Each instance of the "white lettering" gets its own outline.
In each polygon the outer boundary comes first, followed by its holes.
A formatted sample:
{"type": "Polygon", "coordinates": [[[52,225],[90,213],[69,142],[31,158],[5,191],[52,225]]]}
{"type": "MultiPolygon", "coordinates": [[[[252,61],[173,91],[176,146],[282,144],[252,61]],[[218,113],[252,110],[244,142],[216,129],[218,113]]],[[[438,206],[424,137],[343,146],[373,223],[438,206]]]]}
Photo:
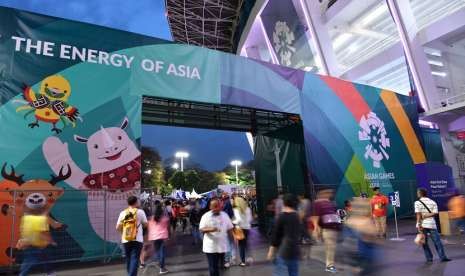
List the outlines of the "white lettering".
{"type": "Polygon", "coordinates": [[[87,62],[93,63],[97,63],[97,55],[98,51],[93,49],[88,49],[87,60],[87,62]]]}
{"type": "Polygon", "coordinates": [[[62,44],[60,47],[60,58],[69,59],[71,58],[69,54],[70,54],[70,48],[73,46],[62,44]]]}
{"type": "Polygon", "coordinates": [[[130,68],[132,63],[134,59],[134,56],[129,57],[129,59],[126,55],[122,55],[123,58],[125,62],[126,66],[126,68],[130,69],[128,68],[130,68]]]}
{"type": "Polygon", "coordinates": [[[56,44],[52,42],[49,42],[45,41],[43,47],[43,54],[44,56],[48,56],[52,57],[54,56],[53,51],[53,46],[56,44]]]}
{"type": "Polygon", "coordinates": [[[77,47],[72,47],[72,60],[76,60],[76,56],[78,56],[81,61],[84,62],[86,59],[86,48],[82,48],[80,52],[77,47]]]}
{"type": "Polygon", "coordinates": [[[144,59],[141,64],[141,65],[143,69],[143,70],[148,71],[153,71],[154,68],[154,64],[152,60],[148,59],[144,59]]]}
{"type": "Polygon", "coordinates": [[[14,36],[10,37],[14,40],[15,40],[15,51],[20,51],[21,45],[22,42],[26,41],[26,39],[21,37],[14,36]]]}
{"type": "Polygon", "coordinates": [[[108,58],[109,58],[109,54],[107,52],[101,51],[100,50],[99,55],[98,61],[100,65],[101,64],[106,63],[104,64],[109,65],[108,58]]]}
{"type": "Polygon", "coordinates": [[[177,76],[177,73],[176,68],[174,64],[170,64],[169,66],[166,74],[168,75],[173,74],[176,76],[177,76]]]}
{"type": "Polygon", "coordinates": [[[123,57],[119,54],[112,54],[110,58],[110,61],[112,65],[117,67],[121,67],[123,63],[122,58],[123,57]]]}
{"type": "Polygon", "coordinates": [[[31,39],[27,39],[26,42],[26,52],[29,53],[30,53],[31,49],[35,49],[36,54],[40,54],[42,45],[42,41],[37,41],[36,44],[33,43],[31,39]]]}
{"type": "Polygon", "coordinates": [[[156,61],[155,64],[155,72],[158,73],[163,69],[164,62],[162,61],[156,61]]]}
{"type": "Polygon", "coordinates": [[[198,78],[196,79],[201,80],[199,71],[195,66],[192,71],[191,78],[191,79],[198,78]]]}

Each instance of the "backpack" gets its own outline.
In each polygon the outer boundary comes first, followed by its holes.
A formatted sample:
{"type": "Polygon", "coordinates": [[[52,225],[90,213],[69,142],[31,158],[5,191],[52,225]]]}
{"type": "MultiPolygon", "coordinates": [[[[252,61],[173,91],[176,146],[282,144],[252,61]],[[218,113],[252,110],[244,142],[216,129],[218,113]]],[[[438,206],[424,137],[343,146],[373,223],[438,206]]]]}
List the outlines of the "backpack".
{"type": "Polygon", "coordinates": [[[137,236],[138,229],[137,220],[137,209],[134,211],[132,211],[128,208],[126,211],[125,217],[123,218],[122,223],[123,227],[122,228],[122,236],[124,240],[128,241],[132,241],[136,240],[137,236]]]}

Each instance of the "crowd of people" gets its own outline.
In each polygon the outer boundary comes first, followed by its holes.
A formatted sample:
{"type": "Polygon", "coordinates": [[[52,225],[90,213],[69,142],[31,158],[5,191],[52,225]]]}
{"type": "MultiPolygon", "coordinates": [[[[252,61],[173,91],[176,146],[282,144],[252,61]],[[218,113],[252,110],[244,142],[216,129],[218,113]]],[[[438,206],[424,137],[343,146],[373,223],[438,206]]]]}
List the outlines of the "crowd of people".
{"type": "MultiPolygon", "coordinates": [[[[256,214],[256,198],[247,196],[223,194],[209,199],[180,200],[153,198],[141,202],[137,197],[131,196],[127,199],[128,207],[122,210],[116,223],[116,228],[121,234],[121,240],[126,260],[126,268],[129,276],[136,276],[139,268],[143,268],[149,263],[157,263],[160,275],[170,272],[166,266],[166,241],[176,234],[191,235],[192,245],[201,245],[207,259],[209,275],[216,276],[233,264],[245,267],[249,265],[248,239],[256,214]]],[[[371,199],[363,194],[345,202],[343,209],[338,209],[333,199],[333,191],[329,189],[320,190],[313,201],[290,194],[281,194],[268,205],[268,211],[273,213],[271,221],[269,236],[270,245],[267,257],[273,264],[273,276],[299,275],[299,266],[302,255],[302,247],[319,243],[323,244],[325,259],[325,272],[336,273],[340,264],[350,262],[355,273],[363,273],[372,270],[380,255],[379,247],[387,236],[386,218],[388,214],[389,199],[375,186],[371,199]],[[348,260],[338,259],[335,251],[344,249],[343,243],[351,243],[353,252],[348,260]]],[[[47,248],[54,243],[49,230],[50,221],[47,214],[31,212],[22,218],[20,239],[17,246],[24,254],[20,275],[28,275],[31,268],[38,264],[38,260],[47,255],[47,248]]],[[[433,262],[433,254],[428,244],[431,239],[441,262],[452,261],[447,256],[437,229],[438,204],[428,197],[426,189],[418,189],[414,208],[416,216],[416,226],[418,233],[414,241],[423,248],[427,264],[433,262]]],[[[461,231],[465,231],[465,197],[457,192],[449,201],[450,217],[454,220],[461,231]]],[[[53,275],[52,270],[47,266],[48,275],[53,275]]]]}

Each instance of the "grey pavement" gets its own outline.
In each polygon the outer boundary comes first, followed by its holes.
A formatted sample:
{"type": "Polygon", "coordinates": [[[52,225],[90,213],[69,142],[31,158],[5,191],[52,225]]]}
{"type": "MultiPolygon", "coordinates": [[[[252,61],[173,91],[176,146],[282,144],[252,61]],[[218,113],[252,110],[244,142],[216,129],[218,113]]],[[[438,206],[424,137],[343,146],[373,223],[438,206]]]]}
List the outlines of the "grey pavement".
{"type": "MultiPolygon", "coordinates": [[[[379,246],[380,256],[379,261],[373,267],[367,275],[380,276],[401,276],[405,275],[438,276],[444,275],[451,276],[465,276],[465,236],[455,235],[444,238],[446,254],[453,260],[447,263],[440,263],[437,259],[437,255],[432,244],[431,246],[435,259],[433,264],[426,264],[422,249],[413,243],[415,232],[413,220],[400,221],[400,236],[406,239],[402,241],[390,241],[389,237],[394,237],[394,230],[391,226],[388,240],[379,246]]],[[[206,257],[201,252],[201,247],[191,245],[190,236],[177,233],[175,237],[168,242],[167,251],[168,249],[167,267],[171,272],[167,275],[182,276],[208,276],[206,257]]],[[[266,252],[269,244],[264,237],[256,232],[251,236],[250,245],[250,254],[254,261],[247,267],[234,266],[224,271],[223,276],[245,276],[272,275],[272,264],[266,260],[266,252]]],[[[76,276],[80,275],[99,276],[125,276],[125,265],[121,262],[109,264],[73,264],[68,267],[61,265],[56,275],[63,276],[76,276]]],[[[324,271],[324,247],[320,244],[302,247],[302,260],[300,264],[300,275],[331,275],[324,271]]],[[[351,259],[348,250],[348,246],[344,243],[338,244],[336,260],[339,271],[336,275],[357,275],[349,264],[351,259]]],[[[153,264],[138,272],[140,276],[147,276],[158,275],[158,268],[153,264]]]]}

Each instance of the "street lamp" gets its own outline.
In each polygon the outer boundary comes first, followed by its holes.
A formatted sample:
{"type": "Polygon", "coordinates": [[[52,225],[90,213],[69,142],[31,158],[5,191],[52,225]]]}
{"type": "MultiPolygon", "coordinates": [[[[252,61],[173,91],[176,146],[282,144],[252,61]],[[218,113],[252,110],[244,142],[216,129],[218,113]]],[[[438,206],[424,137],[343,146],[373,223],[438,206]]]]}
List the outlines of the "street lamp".
{"type": "Polygon", "coordinates": [[[237,184],[239,184],[238,173],[238,167],[242,165],[242,162],[239,160],[234,160],[232,161],[231,162],[231,166],[234,166],[235,167],[236,183],[237,184]]]}
{"type": "Polygon", "coordinates": [[[174,170],[178,170],[179,168],[179,164],[177,163],[173,163],[172,167],[174,170]]]}
{"type": "Polygon", "coordinates": [[[150,174],[153,172],[151,171],[153,170],[149,169],[145,171],[146,174],[150,174]]]}
{"type": "Polygon", "coordinates": [[[184,158],[188,158],[189,157],[189,153],[181,151],[177,152],[176,151],[175,156],[176,158],[180,158],[180,166],[182,173],[184,170],[184,164],[183,162],[184,158]]]}

